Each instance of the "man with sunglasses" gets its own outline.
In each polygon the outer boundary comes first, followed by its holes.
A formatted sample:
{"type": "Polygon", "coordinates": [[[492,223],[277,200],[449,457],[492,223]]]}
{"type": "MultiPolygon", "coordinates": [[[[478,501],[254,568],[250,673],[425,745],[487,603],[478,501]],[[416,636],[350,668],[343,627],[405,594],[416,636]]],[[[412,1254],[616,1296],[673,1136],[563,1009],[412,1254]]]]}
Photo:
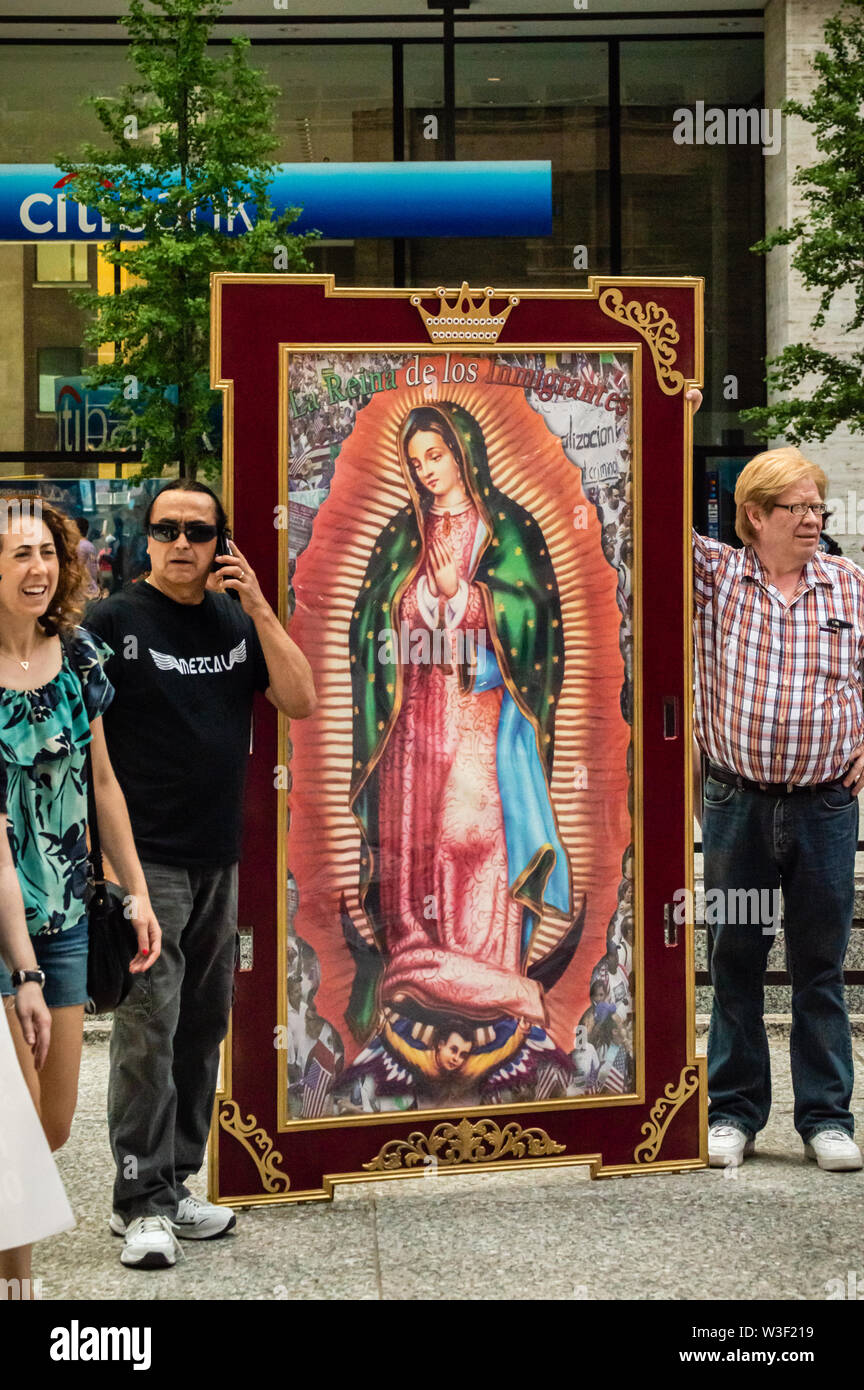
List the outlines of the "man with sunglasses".
{"type": "Polygon", "coordinates": [[[819,552],[827,477],[794,448],[778,448],[755,457],[742,471],[735,490],[736,532],[745,545],[739,550],[694,534],[695,735],[706,761],[703,813],[705,899],[724,906],[708,923],[714,1000],[708,1044],[710,1166],[737,1167],[754,1149],[754,1137],[767,1123],[771,1101],[769,1052],[763,1017],[765,967],[777,927],[772,906],[782,888],[786,952],[792,984],[791,1068],[795,1102],[794,1121],[808,1157],[830,1172],[862,1168],[850,1107],[853,1079],[850,1027],[844,999],[843,967],[852,919],[859,791],[864,783],[864,712],[860,666],[864,655],[864,573],[848,559],[819,552]]]}
{"type": "Polygon", "coordinates": [[[202,483],[181,480],[167,484],[153,499],[144,518],[151,569],[148,578],[93,606],[85,624],[114,651],[106,667],[116,693],[106,733],[111,759],[127,800],[136,844],[163,933],[163,953],[142,990],[135,986],[115,1015],[111,1041],[108,1119],[116,1173],[111,1231],[124,1237],[122,1263],[139,1269],[174,1265],[177,1238],[206,1239],[223,1235],[236,1224],[231,1210],[195,1199],[184,1185],[203,1163],[215,1092],[219,1046],[226,1033],[232,995],[243,791],[250,744],[252,702],[257,690],[291,718],[303,718],[314,709],[315,693],[309,665],[264,598],[250,564],[227,537],[226,517],[218,497],[202,483]]]}

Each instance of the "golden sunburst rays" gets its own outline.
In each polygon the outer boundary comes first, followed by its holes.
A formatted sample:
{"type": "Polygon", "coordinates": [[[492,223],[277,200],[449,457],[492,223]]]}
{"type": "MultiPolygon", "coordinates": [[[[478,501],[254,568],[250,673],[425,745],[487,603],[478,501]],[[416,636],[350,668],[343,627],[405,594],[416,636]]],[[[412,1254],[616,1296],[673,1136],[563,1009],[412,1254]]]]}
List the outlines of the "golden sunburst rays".
{"type": "MultiPolygon", "coordinates": [[[[348,803],[353,759],[353,707],[348,635],[369,562],[381,532],[411,500],[398,458],[398,425],[410,405],[399,411],[366,408],[359,412],[351,435],[342,446],[330,495],[319,511],[309,545],[298,562],[294,583],[297,605],[292,631],[313,667],[319,703],[315,716],[291,729],[294,748],[288,862],[297,880],[300,899],[297,930],[314,944],[322,964],[321,1012],[334,983],[350,972],[350,958],[343,945],[339,911],[342,900],[355,927],[372,945],[375,937],[359,902],[361,837],[348,803]]],[[[340,1023],[348,998],[342,991],[329,1017],[340,1023]]],[[[371,639],[390,626],[390,614],[381,612],[371,639]]]]}
{"type": "MultiPolygon", "coordinates": [[[[618,643],[620,616],[615,597],[616,574],[601,555],[599,522],[582,489],[580,471],[564,456],[563,447],[518,389],[487,385],[482,360],[478,381],[380,392],[357,415],[353,431],[341,446],[330,494],[318,513],[309,545],[298,561],[295,585],[297,608],[292,631],[312,664],[320,701],[315,716],[292,727],[293,769],[288,861],[301,894],[296,930],[313,945],[321,960],[322,980],[317,1001],[320,1013],[340,1025],[354,968],[339,927],[342,898],[356,929],[371,942],[372,933],[359,902],[361,839],[348,803],[352,766],[352,700],[349,631],[369,562],[383,527],[402,525],[410,494],[398,460],[400,423],[414,406],[452,401],[470,411],[484,432],[493,484],[525,508],[542,533],[558,586],[564,631],[564,676],[555,722],[555,756],[549,790],[569,862],[575,902],[589,895],[581,949],[549,999],[552,1036],[569,1050],[574,1023],[587,1005],[589,972],[605,948],[606,926],[616,906],[622,856],[630,837],[625,758],[630,731],[619,711],[623,664],[618,643]]],[[[533,942],[533,958],[548,954],[569,923],[546,913],[533,942]]],[[[380,631],[391,626],[391,614],[381,612],[380,631]]],[[[442,358],[430,353],[420,360],[436,363],[440,374],[442,358]]]]}

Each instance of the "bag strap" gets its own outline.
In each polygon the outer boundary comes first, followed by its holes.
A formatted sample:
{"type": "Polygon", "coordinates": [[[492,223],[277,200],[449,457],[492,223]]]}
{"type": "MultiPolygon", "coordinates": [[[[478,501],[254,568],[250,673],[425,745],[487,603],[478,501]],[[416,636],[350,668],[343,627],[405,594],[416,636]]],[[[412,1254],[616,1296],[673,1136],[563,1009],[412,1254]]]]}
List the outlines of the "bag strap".
{"type": "MultiPolygon", "coordinates": [[[[90,857],[94,875],[94,881],[99,884],[104,883],[104,874],[93,778],[91,750],[92,738],[86,745],[85,762],[87,786],[88,822],[90,833],[90,857]]],[[[81,686],[83,699],[84,683],[81,670],[68,632],[64,630],[60,633],[61,644],[71,666],[81,686]]]]}

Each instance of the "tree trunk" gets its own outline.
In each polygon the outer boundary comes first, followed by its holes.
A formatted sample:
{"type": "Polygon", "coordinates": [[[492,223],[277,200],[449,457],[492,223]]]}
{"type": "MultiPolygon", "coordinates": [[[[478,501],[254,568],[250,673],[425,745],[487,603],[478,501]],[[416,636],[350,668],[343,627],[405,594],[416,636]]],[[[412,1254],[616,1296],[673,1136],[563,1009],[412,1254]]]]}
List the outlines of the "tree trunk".
{"type": "MultiPolygon", "coordinates": [[[[183,306],[179,366],[177,375],[179,455],[180,477],[194,481],[197,473],[197,461],[194,446],[190,446],[188,434],[190,415],[188,399],[191,386],[188,375],[189,349],[189,328],[187,314],[187,288],[185,267],[181,265],[179,271],[179,303],[183,306]]],[[[189,138],[189,113],[190,89],[184,86],[180,93],[177,113],[178,135],[178,155],[180,184],[185,190],[188,182],[189,138]]],[[[184,209],[183,235],[195,234],[190,222],[188,210],[184,209]]],[[[178,40],[178,57],[180,52],[182,40],[178,40]]]]}

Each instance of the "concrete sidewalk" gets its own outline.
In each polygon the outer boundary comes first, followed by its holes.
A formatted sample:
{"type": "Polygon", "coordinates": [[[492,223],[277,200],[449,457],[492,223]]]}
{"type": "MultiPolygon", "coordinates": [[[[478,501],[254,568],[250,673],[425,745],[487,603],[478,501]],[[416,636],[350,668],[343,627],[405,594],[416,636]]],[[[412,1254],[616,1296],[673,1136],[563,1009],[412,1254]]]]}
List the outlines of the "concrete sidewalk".
{"type": "MultiPolygon", "coordinates": [[[[471,1173],[340,1187],[333,1202],[238,1211],[236,1232],[219,1241],[183,1244],[185,1259],[169,1271],[128,1271],[119,1262],[121,1243],[108,1232],[112,1171],[105,1120],[108,1048],[105,1034],[85,1044],[79,1105],[72,1136],[57,1160],[79,1223],[76,1230],[40,1243],[34,1255],[34,1277],[41,1277],[43,1299],[204,1300],[222,1298],[261,1300],[737,1299],[824,1300],[836,1279],[845,1287],[851,1271],[864,1288],[864,1174],[826,1174],[802,1159],[802,1147],[793,1129],[787,1041],[771,1039],[776,1102],[768,1128],[759,1140],[759,1154],[733,1176],[717,1170],[591,1182],[585,1168],[519,1173],[471,1173]]],[[[854,1038],[858,1077],[853,1108],[864,1131],[864,1039],[854,1038]]],[[[204,1196],[203,1177],[195,1189],[204,1196]]]]}

